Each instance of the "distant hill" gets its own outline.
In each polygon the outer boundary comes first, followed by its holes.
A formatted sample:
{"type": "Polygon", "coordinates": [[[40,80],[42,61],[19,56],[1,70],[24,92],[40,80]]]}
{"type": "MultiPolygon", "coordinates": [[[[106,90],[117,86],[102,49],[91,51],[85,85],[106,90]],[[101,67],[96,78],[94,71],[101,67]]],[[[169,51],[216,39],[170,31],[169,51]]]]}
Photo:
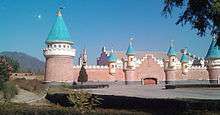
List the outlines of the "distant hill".
{"type": "Polygon", "coordinates": [[[6,56],[11,58],[15,60],[19,63],[21,69],[20,70],[24,72],[30,72],[28,71],[35,73],[39,73],[39,74],[44,72],[44,62],[36,58],[31,56],[24,53],[18,52],[1,52],[0,55],[6,56]]]}

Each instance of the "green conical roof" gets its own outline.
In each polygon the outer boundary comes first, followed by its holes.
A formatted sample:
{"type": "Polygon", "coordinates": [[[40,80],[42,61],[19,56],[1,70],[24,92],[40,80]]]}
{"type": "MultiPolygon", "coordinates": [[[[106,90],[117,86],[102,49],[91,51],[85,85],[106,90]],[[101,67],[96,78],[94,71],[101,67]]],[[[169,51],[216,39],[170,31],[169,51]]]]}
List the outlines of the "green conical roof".
{"type": "Polygon", "coordinates": [[[135,50],[133,46],[131,41],[130,41],[126,54],[127,55],[135,55],[135,53],[136,55],[135,50]]]}
{"type": "Polygon", "coordinates": [[[180,62],[183,62],[188,63],[189,61],[188,56],[185,54],[183,54],[181,58],[180,62]]]}
{"type": "Polygon", "coordinates": [[[62,15],[60,10],[59,9],[57,13],[57,17],[56,21],[52,27],[51,31],[50,32],[46,41],[46,43],[57,42],[61,42],[74,43],[71,40],[71,38],[68,30],[63,19],[62,15]]]}
{"type": "Polygon", "coordinates": [[[206,59],[215,58],[220,58],[220,48],[218,44],[217,45],[217,41],[215,37],[212,41],[212,42],[208,50],[206,57],[206,59]]]}
{"type": "Polygon", "coordinates": [[[170,47],[167,54],[169,56],[176,56],[177,54],[173,46],[170,46],[170,47]]]}
{"type": "Polygon", "coordinates": [[[107,61],[110,62],[116,62],[117,61],[117,57],[112,51],[107,58],[107,61]]]}

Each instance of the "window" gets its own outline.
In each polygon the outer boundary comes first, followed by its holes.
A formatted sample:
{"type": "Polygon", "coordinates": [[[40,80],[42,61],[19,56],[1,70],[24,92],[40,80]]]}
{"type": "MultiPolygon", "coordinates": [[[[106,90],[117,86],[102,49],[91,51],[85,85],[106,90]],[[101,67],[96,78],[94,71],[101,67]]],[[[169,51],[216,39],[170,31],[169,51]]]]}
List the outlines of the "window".
{"type": "Polygon", "coordinates": [[[64,49],[66,46],[67,45],[63,45],[64,49]]]}
{"type": "Polygon", "coordinates": [[[48,45],[48,49],[50,46],[51,45],[48,45]]]}
{"type": "Polygon", "coordinates": [[[59,48],[61,48],[61,45],[59,45],[59,48]]]}
{"type": "Polygon", "coordinates": [[[56,45],[53,46],[56,48],[56,45]]]}
{"type": "Polygon", "coordinates": [[[114,68],[114,65],[112,65],[112,68],[114,68]]]}
{"type": "Polygon", "coordinates": [[[173,62],[176,60],[172,59],[173,62]]]}

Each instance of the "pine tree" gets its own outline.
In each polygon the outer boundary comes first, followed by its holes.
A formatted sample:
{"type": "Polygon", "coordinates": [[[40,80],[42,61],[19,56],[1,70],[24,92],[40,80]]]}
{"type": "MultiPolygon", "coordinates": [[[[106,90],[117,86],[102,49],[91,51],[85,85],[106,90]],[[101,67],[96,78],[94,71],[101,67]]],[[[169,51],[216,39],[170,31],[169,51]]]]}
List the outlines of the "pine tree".
{"type": "Polygon", "coordinates": [[[82,82],[80,83],[83,84],[83,82],[87,82],[88,80],[88,76],[86,72],[86,70],[84,66],[84,64],[81,68],[80,72],[79,73],[78,82],[82,82]]]}

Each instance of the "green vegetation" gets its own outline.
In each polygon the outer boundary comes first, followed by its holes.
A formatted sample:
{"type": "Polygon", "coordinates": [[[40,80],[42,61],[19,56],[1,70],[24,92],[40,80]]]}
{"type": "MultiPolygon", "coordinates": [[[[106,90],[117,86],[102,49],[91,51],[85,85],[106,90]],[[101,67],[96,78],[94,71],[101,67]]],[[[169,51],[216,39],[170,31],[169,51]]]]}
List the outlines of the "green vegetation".
{"type": "Polygon", "coordinates": [[[68,98],[70,102],[74,105],[74,109],[81,112],[82,113],[90,112],[95,109],[95,108],[99,103],[100,105],[100,100],[101,100],[103,99],[99,98],[98,97],[84,91],[73,91],[73,92],[69,94],[68,98]]]}
{"type": "Polygon", "coordinates": [[[83,82],[87,82],[88,80],[88,76],[86,72],[86,70],[84,66],[84,64],[81,68],[80,72],[79,73],[78,82],[82,82],[80,83],[83,84],[83,82]]]}
{"type": "Polygon", "coordinates": [[[188,23],[195,29],[199,32],[196,33],[201,36],[203,36],[208,32],[215,33],[218,28],[220,28],[220,0],[164,0],[164,4],[165,4],[163,11],[163,12],[165,15],[166,16],[172,13],[173,10],[177,10],[173,8],[179,8],[179,10],[178,10],[181,14],[178,19],[176,23],[176,24],[180,24],[184,25],[188,23]]]}
{"type": "Polygon", "coordinates": [[[0,91],[3,87],[4,82],[8,81],[9,79],[10,74],[13,72],[17,72],[19,68],[19,64],[15,61],[10,58],[4,56],[0,56],[0,91]]]}
{"type": "Polygon", "coordinates": [[[7,81],[9,82],[5,82],[2,89],[3,94],[3,98],[4,98],[6,102],[9,102],[14,96],[18,94],[18,90],[16,86],[14,85],[16,84],[12,84],[14,83],[7,81]]]}
{"type": "Polygon", "coordinates": [[[16,95],[18,94],[18,90],[16,86],[11,82],[9,80],[10,74],[13,72],[17,72],[19,68],[19,64],[15,61],[10,58],[3,56],[1,56],[0,59],[0,91],[4,92],[3,93],[3,99],[8,102],[9,101],[16,95]]]}
{"type": "MultiPolygon", "coordinates": [[[[1,115],[85,115],[85,114],[75,110],[73,108],[69,107],[65,107],[53,105],[47,106],[33,106],[27,104],[9,103],[5,103],[3,106],[3,103],[0,103],[0,111],[1,115]]],[[[147,112],[142,112],[132,111],[124,110],[106,109],[95,109],[97,110],[86,113],[86,115],[149,115],[151,114],[147,112]]]]}

